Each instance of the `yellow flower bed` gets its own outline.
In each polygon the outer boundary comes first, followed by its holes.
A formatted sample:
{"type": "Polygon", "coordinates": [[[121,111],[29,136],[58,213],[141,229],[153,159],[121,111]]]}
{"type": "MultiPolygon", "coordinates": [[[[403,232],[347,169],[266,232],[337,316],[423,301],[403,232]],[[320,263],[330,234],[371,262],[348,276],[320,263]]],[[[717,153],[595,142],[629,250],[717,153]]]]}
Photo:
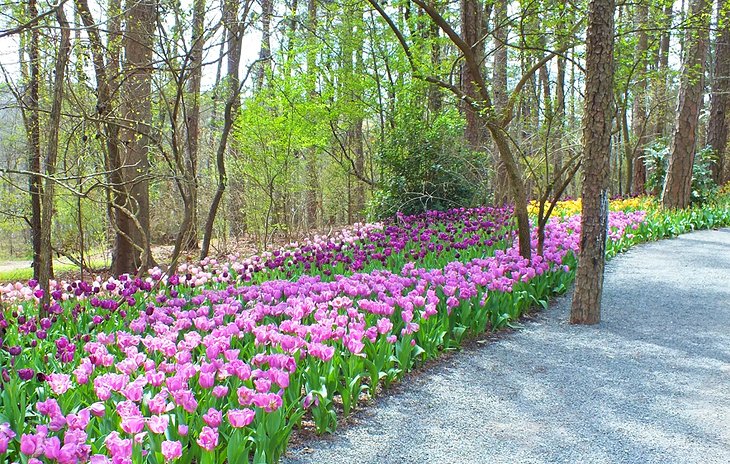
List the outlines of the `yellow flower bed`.
{"type": "MultiPolygon", "coordinates": [[[[609,210],[614,211],[649,210],[655,208],[655,198],[646,196],[639,197],[611,200],[609,204],[609,210]]],[[[552,213],[553,216],[569,216],[581,213],[581,199],[575,200],[567,200],[558,202],[552,213]]],[[[528,206],[528,213],[532,215],[537,215],[539,210],[539,203],[533,200],[528,206]]]]}

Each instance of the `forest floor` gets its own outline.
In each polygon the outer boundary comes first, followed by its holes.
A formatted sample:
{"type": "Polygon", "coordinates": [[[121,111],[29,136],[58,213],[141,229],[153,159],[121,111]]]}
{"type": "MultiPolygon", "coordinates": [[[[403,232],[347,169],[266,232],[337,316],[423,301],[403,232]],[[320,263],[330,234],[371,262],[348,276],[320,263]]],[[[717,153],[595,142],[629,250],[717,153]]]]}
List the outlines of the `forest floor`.
{"type": "MultiPolygon", "coordinates": [[[[214,240],[211,247],[211,256],[226,261],[229,254],[237,253],[242,257],[248,257],[256,255],[262,251],[263,247],[259,240],[252,237],[245,236],[235,240],[231,239],[221,244],[214,240]]],[[[32,261],[17,258],[0,259],[0,284],[18,281],[24,282],[32,277],[32,261]]],[[[290,243],[311,238],[316,235],[327,236],[340,232],[349,226],[339,226],[326,229],[320,229],[289,236],[279,236],[271,237],[265,249],[271,250],[286,246],[290,243]]],[[[109,276],[108,268],[111,261],[111,249],[84,257],[86,262],[91,259],[92,272],[86,271],[84,276],[87,281],[90,276],[101,274],[103,278],[109,276]]],[[[54,266],[57,278],[68,280],[77,280],[81,276],[78,267],[67,258],[62,256],[54,258],[54,266]]],[[[163,269],[167,269],[174,247],[170,245],[154,245],[151,250],[155,260],[163,269]]],[[[200,250],[194,250],[189,252],[183,252],[178,262],[198,263],[200,250]]]]}
{"type": "Polygon", "coordinates": [[[656,463],[730,463],[730,257],[730,229],[692,233],[673,239],[639,246],[613,259],[606,267],[601,323],[595,326],[574,326],[567,323],[570,307],[570,295],[561,298],[519,329],[494,338],[491,342],[474,344],[404,379],[400,385],[359,410],[336,434],[323,437],[295,436],[284,463],[656,463]]]}

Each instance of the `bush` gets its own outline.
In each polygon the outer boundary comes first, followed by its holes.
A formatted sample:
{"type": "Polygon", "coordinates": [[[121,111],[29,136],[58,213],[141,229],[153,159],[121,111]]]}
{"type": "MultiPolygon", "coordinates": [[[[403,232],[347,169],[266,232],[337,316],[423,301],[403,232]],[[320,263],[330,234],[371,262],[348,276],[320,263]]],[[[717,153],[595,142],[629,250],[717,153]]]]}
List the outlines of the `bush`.
{"type": "MultiPolygon", "coordinates": [[[[707,146],[696,153],[693,167],[691,193],[691,204],[703,204],[713,197],[717,190],[717,186],[712,177],[711,166],[715,159],[711,147],[707,146]]],[[[662,193],[668,171],[669,157],[669,148],[664,142],[657,142],[646,149],[643,158],[647,171],[646,188],[648,192],[658,195],[662,193]]]]}
{"type": "Polygon", "coordinates": [[[464,123],[457,111],[450,111],[442,113],[429,123],[423,121],[423,115],[414,110],[397,116],[397,123],[380,152],[380,163],[384,171],[383,182],[375,193],[368,207],[368,216],[373,219],[382,219],[400,211],[406,214],[414,214],[430,210],[445,210],[456,207],[471,206],[485,202],[485,192],[488,158],[484,153],[476,153],[465,146],[463,141],[464,123]]]}

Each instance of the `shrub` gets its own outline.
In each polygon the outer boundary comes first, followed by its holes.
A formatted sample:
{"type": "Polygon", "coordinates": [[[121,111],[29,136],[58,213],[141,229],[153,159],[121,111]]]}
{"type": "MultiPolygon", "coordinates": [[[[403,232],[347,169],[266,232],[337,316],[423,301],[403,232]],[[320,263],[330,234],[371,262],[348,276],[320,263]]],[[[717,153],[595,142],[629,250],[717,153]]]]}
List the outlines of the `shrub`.
{"type": "Polygon", "coordinates": [[[472,206],[484,202],[486,196],[485,185],[488,158],[482,153],[475,153],[463,144],[463,120],[456,111],[442,112],[429,124],[424,124],[418,110],[399,115],[397,123],[380,153],[381,166],[386,173],[383,183],[375,193],[368,209],[369,218],[380,219],[390,216],[399,211],[409,215],[431,210],[445,210],[456,207],[472,206]]]}
{"type": "MultiPolygon", "coordinates": [[[[715,159],[711,147],[707,146],[696,153],[693,167],[691,193],[691,204],[705,204],[717,191],[717,186],[712,177],[711,166],[715,159]]],[[[644,163],[647,168],[647,176],[646,187],[648,192],[658,195],[662,193],[668,171],[669,157],[669,148],[664,142],[657,142],[646,149],[643,157],[644,163]]]]}

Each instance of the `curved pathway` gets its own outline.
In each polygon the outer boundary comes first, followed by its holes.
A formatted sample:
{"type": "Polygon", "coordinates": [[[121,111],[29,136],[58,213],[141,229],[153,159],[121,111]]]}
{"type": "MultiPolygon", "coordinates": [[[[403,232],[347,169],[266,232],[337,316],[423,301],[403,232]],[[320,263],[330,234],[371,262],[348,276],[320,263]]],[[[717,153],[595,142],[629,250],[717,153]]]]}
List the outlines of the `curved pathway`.
{"type": "Polygon", "coordinates": [[[570,298],[562,298],[522,329],[458,354],[407,380],[403,388],[364,407],[348,425],[332,436],[304,441],[306,446],[292,447],[284,462],[291,463],[643,463],[730,463],[730,229],[692,233],[675,239],[639,246],[611,261],[607,267],[601,324],[591,327],[570,326],[567,322],[570,298]]]}

